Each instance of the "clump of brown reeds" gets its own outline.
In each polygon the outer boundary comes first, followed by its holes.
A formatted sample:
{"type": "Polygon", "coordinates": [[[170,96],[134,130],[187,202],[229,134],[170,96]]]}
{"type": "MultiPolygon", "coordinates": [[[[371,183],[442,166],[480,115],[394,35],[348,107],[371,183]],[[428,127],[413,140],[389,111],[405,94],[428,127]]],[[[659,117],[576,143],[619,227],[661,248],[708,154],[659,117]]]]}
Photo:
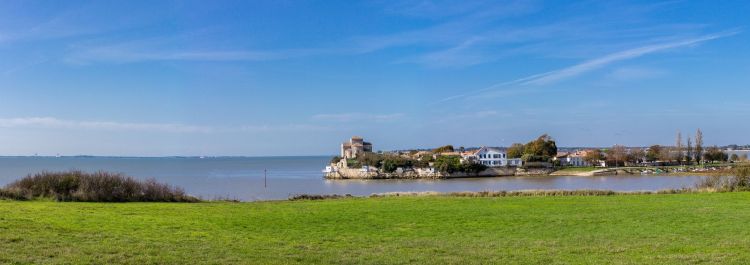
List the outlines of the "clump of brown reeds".
{"type": "Polygon", "coordinates": [[[350,194],[339,195],[337,194],[322,195],[312,194],[296,194],[289,197],[289,200],[295,201],[296,200],[317,200],[332,199],[351,198],[354,197],[350,194]]]}
{"type": "Polygon", "coordinates": [[[186,194],[183,189],[151,179],[143,181],[118,173],[102,172],[88,173],[76,170],[60,172],[43,172],[27,176],[9,184],[5,188],[0,190],[0,198],[19,200],[29,200],[39,198],[49,198],[58,201],[103,202],[196,202],[200,200],[186,194]]]}
{"type": "Polygon", "coordinates": [[[458,197],[528,197],[535,196],[539,197],[550,196],[601,196],[624,195],[655,194],[672,194],[694,192],[689,189],[667,189],[669,190],[649,191],[632,191],[624,192],[608,190],[531,190],[509,191],[481,191],[473,192],[469,191],[461,192],[395,192],[372,194],[371,197],[387,197],[410,196],[435,196],[458,197]]]}

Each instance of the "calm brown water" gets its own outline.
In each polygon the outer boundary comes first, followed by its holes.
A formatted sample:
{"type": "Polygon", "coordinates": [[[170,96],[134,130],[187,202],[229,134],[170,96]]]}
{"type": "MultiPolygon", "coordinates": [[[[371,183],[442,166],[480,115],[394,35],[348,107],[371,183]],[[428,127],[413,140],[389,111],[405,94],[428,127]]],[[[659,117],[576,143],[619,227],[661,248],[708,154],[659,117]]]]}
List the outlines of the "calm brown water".
{"type": "Polygon", "coordinates": [[[427,191],[449,192],[458,191],[487,191],[543,189],[563,189],[567,190],[590,189],[625,191],[658,190],[693,186],[702,176],[621,176],[585,177],[570,176],[474,178],[442,180],[323,180],[321,170],[329,162],[330,157],[237,157],[215,158],[122,158],[100,157],[0,157],[0,185],[4,185],[27,174],[48,170],[61,170],[78,169],[88,171],[104,170],[124,173],[141,179],[153,177],[158,180],[183,187],[188,193],[208,199],[221,198],[237,199],[246,201],[286,199],[292,194],[349,194],[361,196],[384,192],[427,191]],[[268,169],[268,177],[264,187],[264,169],[268,169]]]}

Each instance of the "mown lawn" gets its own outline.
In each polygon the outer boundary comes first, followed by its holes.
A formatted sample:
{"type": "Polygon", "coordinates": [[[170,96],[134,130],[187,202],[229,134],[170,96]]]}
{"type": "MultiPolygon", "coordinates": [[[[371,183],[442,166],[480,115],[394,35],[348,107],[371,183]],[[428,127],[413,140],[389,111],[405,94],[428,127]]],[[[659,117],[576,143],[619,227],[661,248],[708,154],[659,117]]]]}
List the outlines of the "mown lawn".
{"type": "Polygon", "coordinates": [[[515,263],[538,264],[680,264],[708,263],[750,264],[750,193],[704,193],[700,194],[543,197],[472,198],[444,197],[405,197],[311,201],[243,203],[104,203],[0,202],[0,263],[165,264],[285,264],[307,263],[326,264],[500,264],[515,263]]]}

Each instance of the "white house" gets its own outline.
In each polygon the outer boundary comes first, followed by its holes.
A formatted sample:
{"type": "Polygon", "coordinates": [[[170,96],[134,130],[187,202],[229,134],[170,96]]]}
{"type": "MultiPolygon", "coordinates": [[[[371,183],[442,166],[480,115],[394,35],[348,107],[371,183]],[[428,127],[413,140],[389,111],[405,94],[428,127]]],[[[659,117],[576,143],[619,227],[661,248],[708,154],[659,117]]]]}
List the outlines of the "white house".
{"type": "Polygon", "coordinates": [[[482,147],[474,154],[474,158],[481,164],[485,165],[489,167],[494,167],[505,166],[509,165],[507,155],[505,151],[499,148],[491,147],[482,147]]]}
{"type": "Polygon", "coordinates": [[[565,166],[582,167],[587,166],[591,166],[591,163],[585,161],[585,155],[590,151],[575,151],[577,152],[568,153],[564,152],[558,153],[554,159],[560,161],[560,165],[565,166]]]}

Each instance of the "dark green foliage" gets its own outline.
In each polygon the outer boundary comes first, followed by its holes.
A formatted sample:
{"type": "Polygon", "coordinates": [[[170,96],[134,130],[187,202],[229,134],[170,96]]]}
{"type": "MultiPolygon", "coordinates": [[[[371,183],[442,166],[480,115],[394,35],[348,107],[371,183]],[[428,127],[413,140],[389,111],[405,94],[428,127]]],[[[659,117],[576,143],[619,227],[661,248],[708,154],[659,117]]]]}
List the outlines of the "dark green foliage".
{"type": "Polygon", "coordinates": [[[369,153],[365,153],[360,155],[355,159],[351,159],[347,161],[350,168],[358,168],[364,165],[376,167],[380,169],[384,172],[391,173],[395,171],[398,167],[405,168],[410,168],[416,166],[422,166],[423,163],[425,167],[427,162],[422,162],[407,158],[396,155],[387,154],[369,153]]]}
{"type": "Polygon", "coordinates": [[[7,185],[4,192],[0,192],[0,196],[6,195],[9,199],[19,199],[50,198],[59,201],[111,202],[194,202],[199,200],[186,194],[181,188],[171,186],[167,184],[159,183],[152,179],[143,182],[121,174],[104,172],[88,173],[80,171],[68,171],[66,172],[44,172],[28,176],[7,185]]]}
{"type": "Polygon", "coordinates": [[[467,164],[462,164],[462,169],[461,171],[468,173],[477,174],[487,169],[487,166],[485,165],[480,164],[476,163],[465,163],[467,164]]]}
{"type": "Polygon", "coordinates": [[[385,172],[391,173],[395,171],[398,167],[405,168],[410,168],[414,165],[414,161],[412,159],[408,159],[403,157],[392,155],[388,155],[390,156],[385,156],[381,163],[381,169],[385,172]]]}
{"type": "Polygon", "coordinates": [[[513,143],[506,151],[508,159],[509,158],[520,158],[523,156],[524,152],[524,145],[520,143],[513,143]]]}
{"type": "Polygon", "coordinates": [[[460,156],[438,156],[434,163],[434,168],[441,172],[453,173],[462,170],[462,166],[460,162],[460,156]]]}
{"type": "Polygon", "coordinates": [[[330,161],[330,163],[334,164],[339,162],[342,158],[338,156],[334,156],[330,161]]]}
{"type": "Polygon", "coordinates": [[[306,194],[297,194],[289,197],[290,202],[291,201],[306,200],[317,200],[336,199],[351,198],[354,197],[350,194],[340,195],[336,194],[328,195],[306,194]]]}
{"type": "Polygon", "coordinates": [[[434,163],[434,168],[441,172],[447,173],[462,172],[470,173],[475,174],[485,170],[487,166],[481,164],[473,163],[466,163],[462,164],[460,156],[438,156],[434,163]]]}
{"type": "Polygon", "coordinates": [[[360,162],[356,159],[347,159],[347,166],[350,168],[361,168],[361,162],[360,162]]]}
{"type": "Polygon", "coordinates": [[[705,153],[703,155],[705,161],[716,162],[723,162],[728,160],[728,155],[715,146],[706,149],[705,153]]]}
{"type": "Polygon", "coordinates": [[[660,145],[652,145],[648,150],[646,153],[646,161],[650,162],[654,162],[659,160],[660,156],[661,156],[662,148],[660,145]]]}
{"type": "Polygon", "coordinates": [[[454,147],[451,145],[446,145],[437,148],[433,150],[433,153],[440,154],[438,153],[450,152],[454,152],[454,147]]]}
{"type": "Polygon", "coordinates": [[[540,136],[535,140],[528,143],[524,146],[524,156],[521,157],[527,162],[547,162],[551,160],[557,153],[557,148],[555,142],[549,135],[545,134],[540,136]]]}
{"type": "Polygon", "coordinates": [[[359,154],[356,158],[356,160],[361,164],[359,165],[368,166],[373,166],[378,167],[381,163],[384,158],[384,155],[375,153],[364,152],[366,153],[359,154]]]}

